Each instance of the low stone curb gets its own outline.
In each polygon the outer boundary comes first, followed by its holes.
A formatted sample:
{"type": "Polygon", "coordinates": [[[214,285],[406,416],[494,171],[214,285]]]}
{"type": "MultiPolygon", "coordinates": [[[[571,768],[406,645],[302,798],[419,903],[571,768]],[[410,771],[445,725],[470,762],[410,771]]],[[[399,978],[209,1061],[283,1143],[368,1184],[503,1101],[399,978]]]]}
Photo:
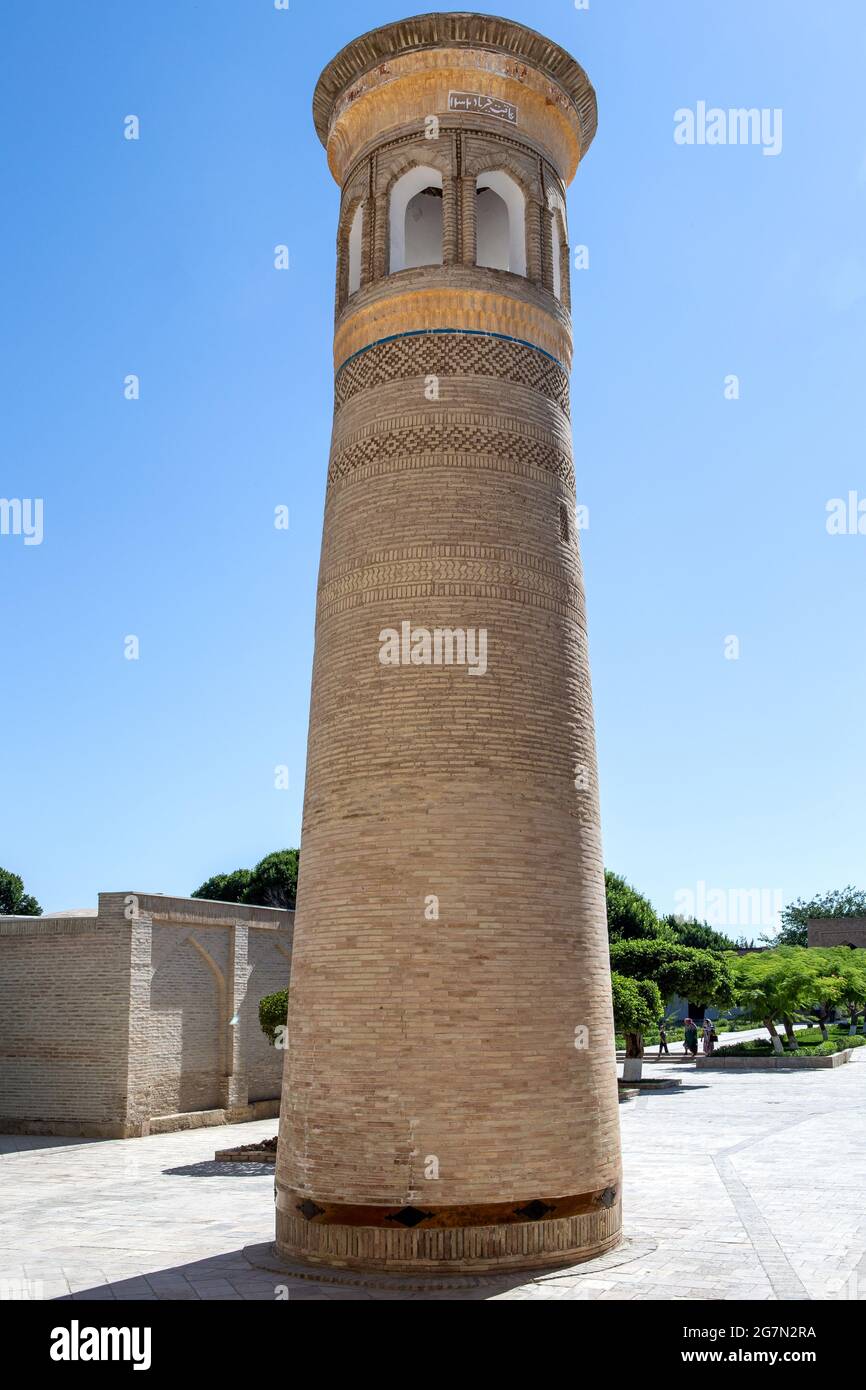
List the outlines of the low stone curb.
{"type": "Polygon", "coordinates": [[[850,1061],[855,1049],[845,1049],[837,1053],[821,1056],[798,1056],[794,1053],[764,1057],[752,1057],[741,1055],[727,1057],[713,1056],[697,1058],[697,1069],[774,1070],[805,1069],[833,1069],[850,1061]]]}
{"type": "Polygon", "coordinates": [[[662,1079],[647,1078],[625,1081],[619,1078],[618,1083],[620,1091],[631,1088],[648,1093],[653,1093],[658,1091],[680,1087],[682,1083],[682,1077],[666,1077],[662,1079]]]}

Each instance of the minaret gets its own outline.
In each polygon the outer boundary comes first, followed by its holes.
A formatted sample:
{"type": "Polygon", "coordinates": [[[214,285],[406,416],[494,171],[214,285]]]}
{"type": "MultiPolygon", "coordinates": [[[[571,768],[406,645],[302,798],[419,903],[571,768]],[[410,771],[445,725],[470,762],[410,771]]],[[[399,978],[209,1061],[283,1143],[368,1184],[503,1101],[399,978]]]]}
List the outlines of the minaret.
{"type": "Polygon", "coordinates": [[[315,123],[341,194],[337,242],[335,409],[323,533],[300,869],[277,1176],[277,1250],[286,1257],[327,1265],[439,1271],[538,1267],[586,1260],[619,1242],[621,1179],[615,1062],[592,708],[569,415],[569,377],[572,349],[565,191],[596,131],[596,95],[583,69],[563,49],[516,22],[450,12],[416,17],[369,32],[342,50],[320,76],[313,103],[315,123]]]}

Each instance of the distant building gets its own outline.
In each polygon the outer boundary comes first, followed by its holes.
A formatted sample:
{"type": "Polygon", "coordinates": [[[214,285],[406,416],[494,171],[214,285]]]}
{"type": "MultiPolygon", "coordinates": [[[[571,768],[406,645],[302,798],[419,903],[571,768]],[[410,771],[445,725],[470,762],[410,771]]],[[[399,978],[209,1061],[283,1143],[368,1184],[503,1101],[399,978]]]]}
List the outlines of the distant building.
{"type": "Polygon", "coordinates": [[[838,917],[809,919],[807,924],[808,934],[808,947],[818,947],[850,946],[856,948],[866,948],[866,916],[844,916],[838,917]]]}
{"type": "Polygon", "coordinates": [[[293,911],[150,894],[101,893],[98,909],[33,917],[0,917],[0,1132],[120,1138],[278,1115],[283,1055],[262,1034],[258,1020],[259,999],[288,986],[294,918],[293,911]]]}

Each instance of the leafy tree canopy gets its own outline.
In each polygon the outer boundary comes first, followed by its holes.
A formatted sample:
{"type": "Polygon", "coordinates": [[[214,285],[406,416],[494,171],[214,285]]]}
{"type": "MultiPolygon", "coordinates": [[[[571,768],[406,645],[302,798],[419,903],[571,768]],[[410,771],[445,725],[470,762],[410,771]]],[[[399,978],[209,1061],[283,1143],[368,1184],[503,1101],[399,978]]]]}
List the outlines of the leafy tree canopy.
{"type": "Polygon", "coordinates": [[[299,853],[297,849],[285,849],[268,854],[251,870],[239,869],[229,874],[217,874],[201,885],[191,896],[199,898],[261,906],[294,909],[296,900],[299,853]]]}
{"type": "Polygon", "coordinates": [[[245,894],[251,878],[251,871],[246,869],[238,869],[231,873],[214,875],[192,893],[192,897],[225,902],[241,903],[245,901],[245,894]]]}
{"type": "Polygon", "coordinates": [[[652,981],[665,999],[675,994],[700,1004],[727,1007],[734,1002],[733,981],[730,962],[734,957],[686,946],[665,938],[639,940],[624,940],[612,944],[610,953],[612,970],[633,979],[652,981]]]}
{"type": "Polygon", "coordinates": [[[743,940],[735,941],[707,924],[696,919],[686,919],[670,914],[662,919],[662,924],[679,944],[700,949],[722,952],[734,950],[741,944],[746,944],[743,940]]]}
{"type": "Polygon", "coordinates": [[[245,900],[259,905],[284,908],[294,908],[296,899],[299,857],[297,849],[286,849],[269,854],[256,865],[252,872],[245,900]]]}
{"type": "Polygon", "coordinates": [[[633,979],[614,971],[611,976],[615,1025],[618,1032],[642,1034],[657,1024],[664,1014],[664,1005],[658,987],[650,980],[633,979]]]}
{"type": "Polygon", "coordinates": [[[607,869],[605,875],[608,932],[610,943],[626,940],[658,938],[667,934],[648,899],[643,896],[621,876],[607,869]]]}
{"type": "Polygon", "coordinates": [[[866,949],[852,949],[844,946],[829,948],[810,948],[809,955],[823,957],[823,973],[839,982],[838,993],[833,1001],[855,1006],[866,1004],[866,949]]]}
{"type": "Polygon", "coordinates": [[[833,1004],[841,999],[844,991],[844,981],[840,970],[834,968],[837,951],[809,950],[794,946],[783,946],[770,950],[731,959],[737,1003],[755,1020],[775,1019],[786,1016],[793,1018],[802,1016],[821,1000],[833,1004]]]}
{"type": "Polygon", "coordinates": [[[13,872],[0,868],[0,915],[37,916],[42,915],[42,908],[34,897],[24,892],[23,878],[13,872]]]}

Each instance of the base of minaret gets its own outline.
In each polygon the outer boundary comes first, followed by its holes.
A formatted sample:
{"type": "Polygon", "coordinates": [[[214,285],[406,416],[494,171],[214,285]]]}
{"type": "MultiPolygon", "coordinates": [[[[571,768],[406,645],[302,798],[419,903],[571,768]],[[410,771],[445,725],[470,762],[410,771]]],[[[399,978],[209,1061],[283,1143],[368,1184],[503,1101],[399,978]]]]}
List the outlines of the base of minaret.
{"type": "Polygon", "coordinates": [[[482,1272],[541,1269],[576,1264],[603,1255],[621,1242],[621,1199],[611,1189],[566,1197],[525,1199],[510,1203],[443,1206],[421,1203],[416,1206],[369,1206],[315,1201],[312,1197],[278,1187],[276,1221],[276,1251],[283,1258],[333,1268],[386,1270],[396,1272],[482,1272]]]}

